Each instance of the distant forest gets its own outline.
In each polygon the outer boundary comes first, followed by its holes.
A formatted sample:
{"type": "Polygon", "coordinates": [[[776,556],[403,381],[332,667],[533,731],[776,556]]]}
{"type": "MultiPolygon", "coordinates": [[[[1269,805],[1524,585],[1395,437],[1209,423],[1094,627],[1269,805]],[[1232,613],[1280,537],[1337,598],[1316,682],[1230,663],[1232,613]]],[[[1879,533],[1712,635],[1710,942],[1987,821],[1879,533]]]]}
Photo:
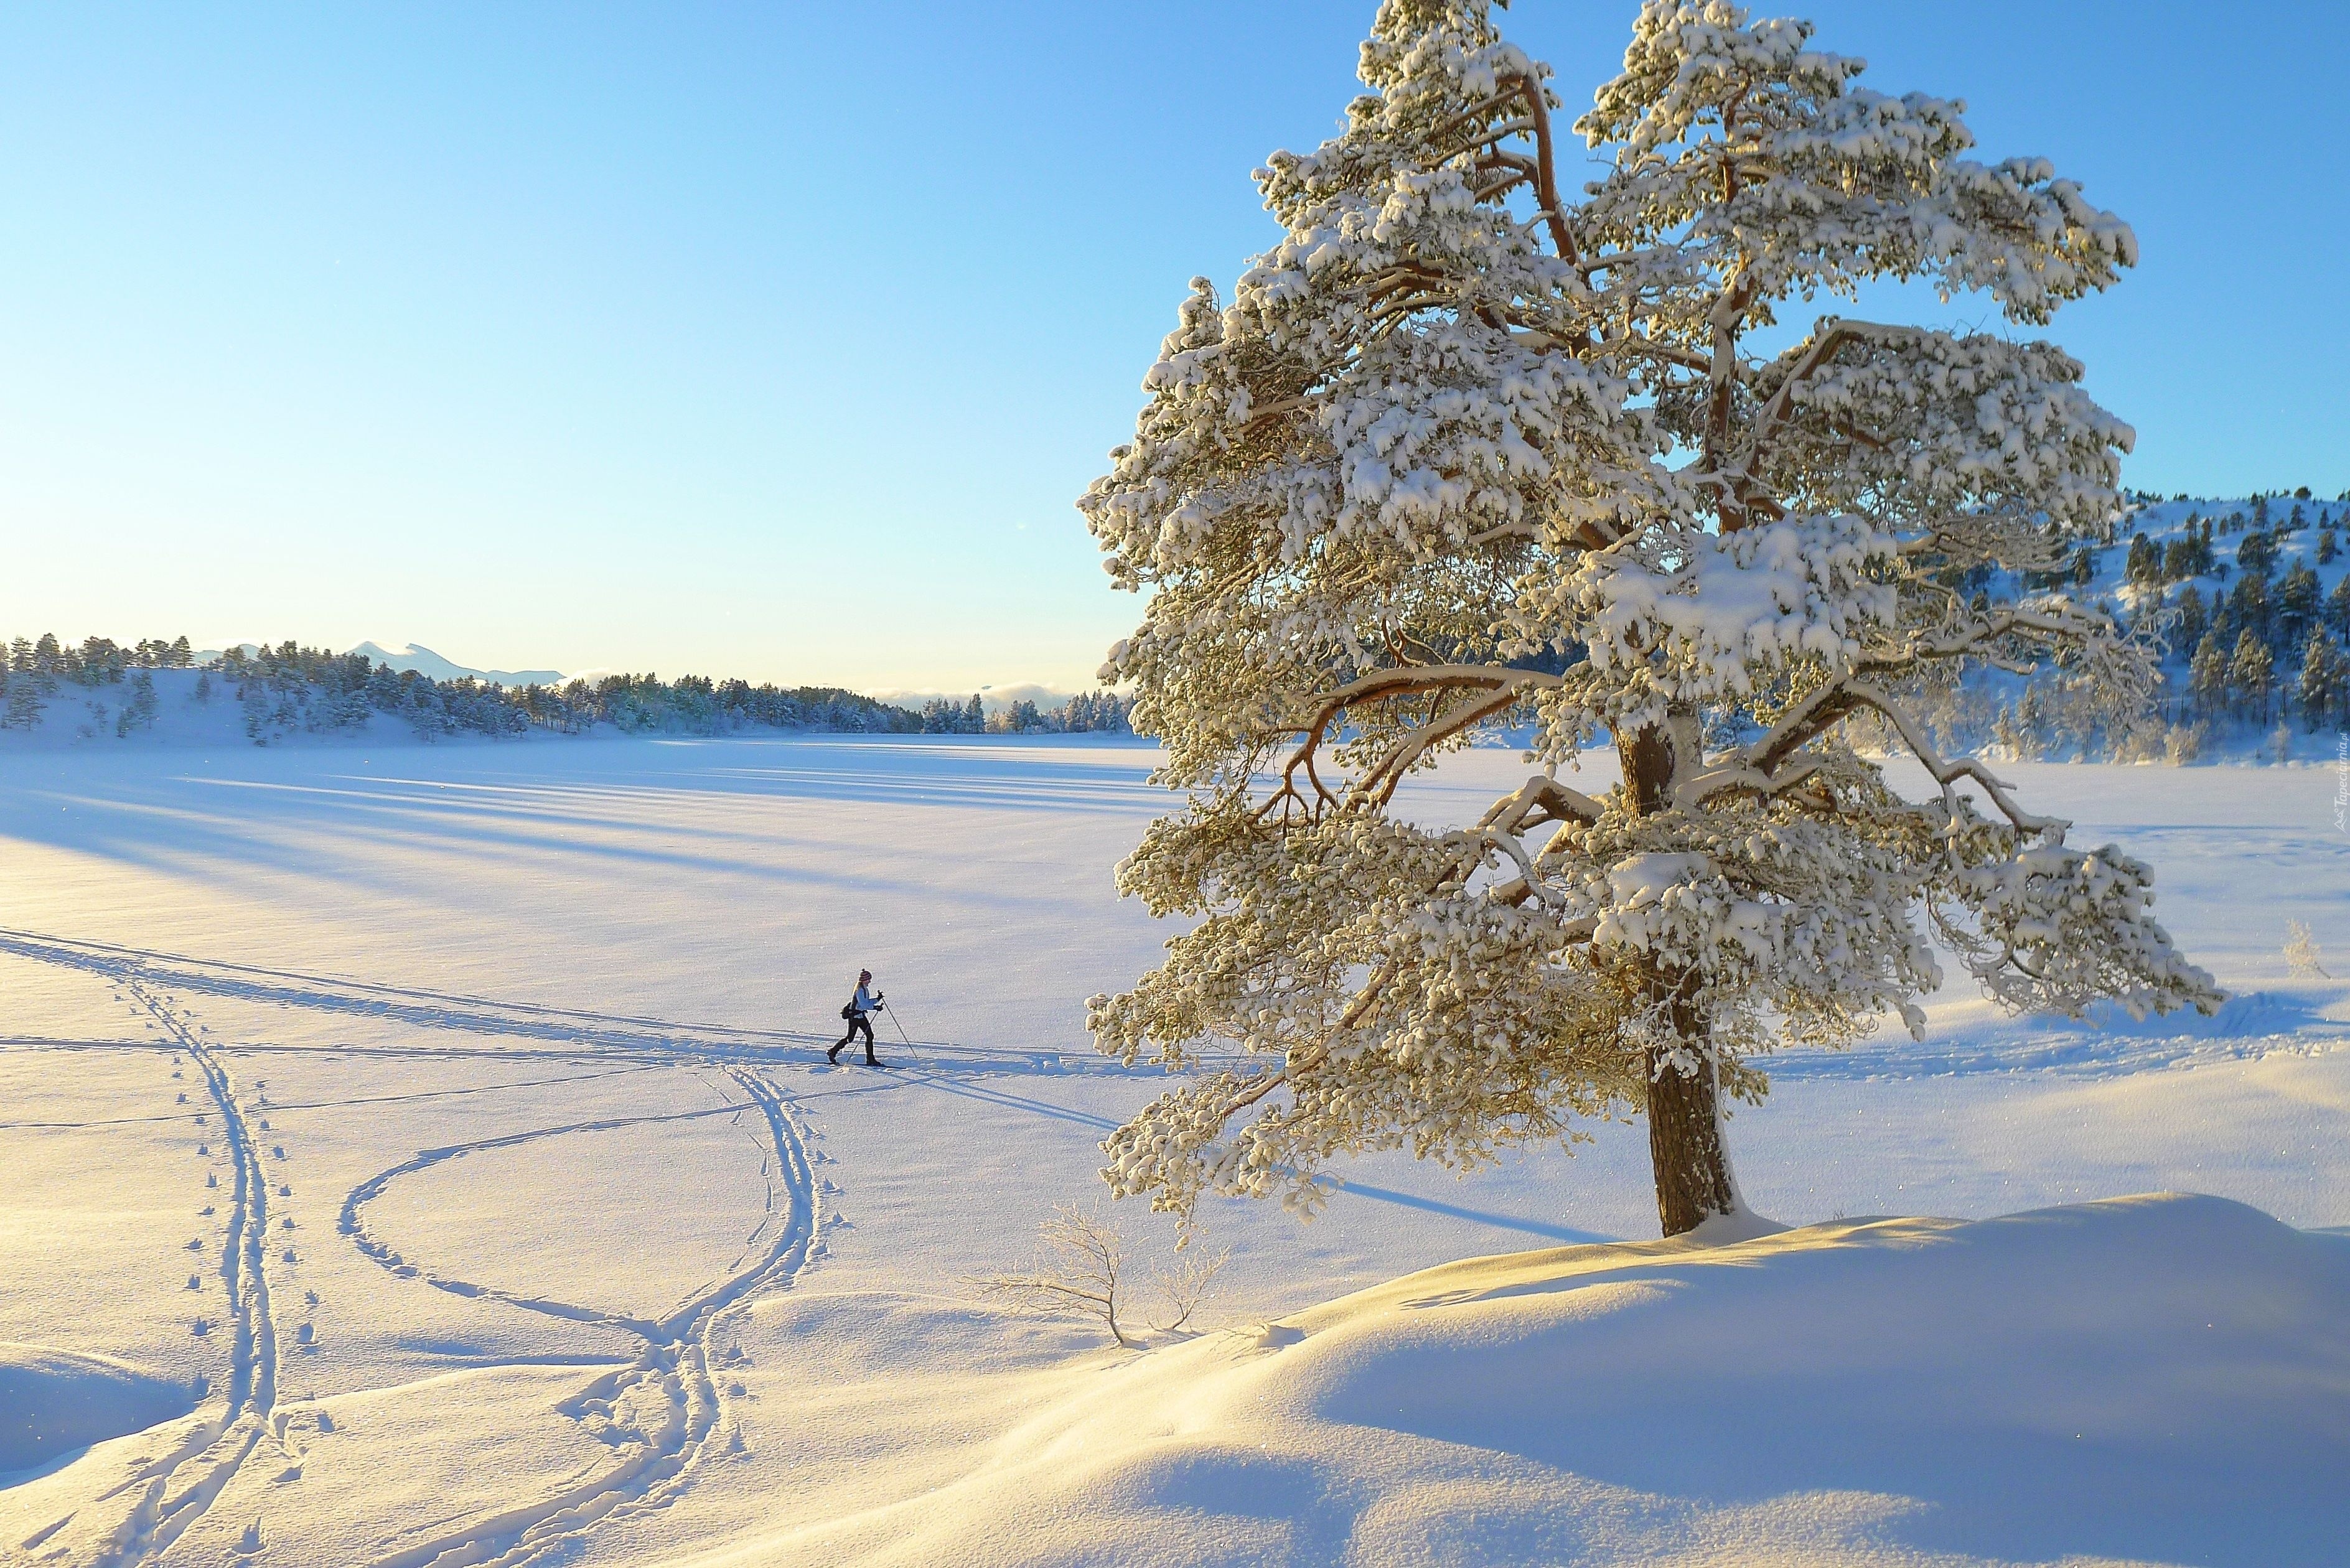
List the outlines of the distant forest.
{"type": "Polygon", "coordinates": [[[290,734],[358,730],[381,713],[411,727],[421,739],[464,733],[514,737],[535,728],[581,734],[602,723],[629,733],[723,734],[749,727],[883,733],[1128,732],[1131,701],[1110,692],[1083,693],[1051,710],[1024,701],[990,714],[976,693],[966,701],[933,700],[918,710],[887,703],[838,688],[794,687],[687,675],[667,681],[651,673],[512,688],[468,678],[444,680],[291,641],[251,650],[237,648],[201,661],[187,639],[142,640],[128,648],[99,637],[71,646],[52,634],[11,641],[0,664],[0,726],[31,730],[63,690],[120,688],[110,725],[120,737],[152,726],[160,710],[152,671],[195,670],[191,701],[234,701],[244,711],[245,733],[260,745],[290,734]]]}

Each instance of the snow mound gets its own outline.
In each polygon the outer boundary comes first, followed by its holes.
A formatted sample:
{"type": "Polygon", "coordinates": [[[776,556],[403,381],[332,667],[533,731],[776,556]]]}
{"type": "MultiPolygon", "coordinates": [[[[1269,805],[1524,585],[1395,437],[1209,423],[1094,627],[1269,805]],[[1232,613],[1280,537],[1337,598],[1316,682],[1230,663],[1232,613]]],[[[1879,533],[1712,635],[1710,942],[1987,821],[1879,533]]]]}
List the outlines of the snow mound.
{"type": "Polygon", "coordinates": [[[161,1380],[124,1362],[14,1342],[0,1342],[0,1475],[43,1468],[88,1445],[129,1434],[188,1413],[197,1401],[187,1385],[161,1380]]]}
{"type": "Polygon", "coordinates": [[[2293,1230],[2254,1210],[2219,1199],[2158,1194],[1972,1221],[1898,1218],[1832,1223],[1707,1247],[1664,1241],[1574,1247],[1468,1261],[1408,1276],[1272,1324],[1105,1363],[1004,1435],[973,1472],[896,1507],[776,1539],[724,1560],[1137,1563],[2034,1561],[2072,1557],[2276,1565],[2337,1562],[2350,1522],[2350,1241],[2293,1230]]]}

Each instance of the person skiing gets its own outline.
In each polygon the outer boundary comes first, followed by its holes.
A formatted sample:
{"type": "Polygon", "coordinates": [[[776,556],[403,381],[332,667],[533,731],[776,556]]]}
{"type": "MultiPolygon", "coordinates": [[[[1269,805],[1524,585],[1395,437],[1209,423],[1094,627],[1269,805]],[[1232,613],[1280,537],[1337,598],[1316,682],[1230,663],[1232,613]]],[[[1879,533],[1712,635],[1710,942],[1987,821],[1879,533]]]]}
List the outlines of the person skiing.
{"type": "Polygon", "coordinates": [[[874,1035],[868,1014],[884,1003],[884,994],[868,990],[874,975],[869,970],[861,971],[853,998],[843,1010],[843,1017],[848,1021],[848,1029],[842,1039],[830,1048],[827,1054],[827,1061],[837,1064],[839,1053],[854,1040],[859,1033],[863,1033],[867,1065],[880,1065],[874,1054],[874,1035]]]}

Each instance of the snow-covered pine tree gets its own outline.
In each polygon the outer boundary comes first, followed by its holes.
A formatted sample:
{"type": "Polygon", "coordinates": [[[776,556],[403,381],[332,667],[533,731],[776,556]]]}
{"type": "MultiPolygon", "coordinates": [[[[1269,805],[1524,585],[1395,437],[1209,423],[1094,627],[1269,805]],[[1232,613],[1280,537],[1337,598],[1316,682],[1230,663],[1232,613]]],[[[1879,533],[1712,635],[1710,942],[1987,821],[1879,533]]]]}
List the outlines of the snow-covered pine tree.
{"type": "Polygon", "coordinates": [[[2267,722],[2270,709],[2270,691],[2273,680],[2274,662],[2268,648],[2249,627],[2241,632],[2228,666],[2228,678],[2244,716],[2264,725],[2267,722]]]}
{"type": "Polygon", "coordinates": [[[140,668],[130,676],[129,694],[119,711],[116,728],[118,737],[127,737],[133,730],[151,728],[159,710],[159,704],[151,676],[146,669],[140,668]]]}
{"type": "Polygon", "coordinates": [[[19,728],[28,732],[39,723],[46,704],[35,672],[21,669],[12,675],[6,689],[5,711],[0,711],[0,726],[19,728]]]}
{"type": "Polygon", "coordinates": [[[1189,802],[1152,826],[1119,876],[1157,913],[1197,918],[1131,992],[1093,999],[1089,1023],[1103,1051],[1180,1064],[1208,1038],[1236,1043],[1257,1064],[1190,1077],[1107,1140],[1111,1187],[1182,1213],[1206,1190],[1319,1200],[1315,1169],[1339,1152],[1394,1147],[1467,1166],[1512,1143],[1574,1139],[1578,1118],[1645,1112],[1665,1233],[1737,1209],[1719,1096],[1761,1091],[1757,1057],[1775,1042],[1846,1043],[1939,984],[1931,929],[2002,1003],[2075,1012],[2106,997],[2137,1013],[2218,1000],[2151,918],[2148,868],[2116,849],[2081,851],[1976,761],[1939,752],[1911,706],[1968,665],[2056,662],[2119,715],[2143,709],[2156,680],[2147,651],[2058,591],[2002,607],[1961,597],[1970,568],[2058,569],[2062,531],[2108,525],[2127,428],[2083,394],[2080,366],[2050,343],[1829,317],[1776,352],[1754,343],[1805,300],[1887,275],[1984,293],[2027,327],[2133,263],[2132,234],[2040,160],[1976,162],[1958,103],[1862,88],[1861,62],[1814,51],[1805,23],[1755,21],[1721,0],[1649,0],[1618,76],[1576,124],[1598,163],[1579,200],[1559,180],[1588,160],[1563,143],[1544,68],[1499,36],[1485,0],[1385,0],[1342,132],[1309,156],[1276,153],[1256,178],[1286,237],[1245,271],[1229,305],[1198,279],[1149,376],[1136,435],[1079,503],[1118,586],[1150,594],[1139,631],[1113,649],[1103,680],[1134,684],[1137,727],[1163,742],[1162,781],[1189,802]],[[1426,827],[1396,803],[1409,774],[1500,725],[1531,726],[1535,771],[1464,829],[1426,827]],[[1926,799],[1907,799],[1845,732],[1866,719],[1922,763],[1926,799]],[[1595,797],[1559,782],[1559,764],[1605,742],[1622,783],[1595,797]]]}
{"type": "Polygon", "coordinates": [[[2227,705],[2229,660],[2217,628],[2207,632],[2197,646],[2190,663],[2189,686],[2200,714],[2206,717],[2217,716],[2227,705]]]}
{"type": "Polygon", "coordinates": [[[2178,617],[2172,638],[2173,646],[2190,653],[2201,639],[2208,623],[2203,597],[2195,585],[2191,581],[2181,591],[2175,607],[2178,617]]]}
{"type": "MultiPolygon", "coordinates": [[[[2313,732],[2329,722],[2350,721],[2350,666],[2323,628],[2312,628],[2307,635],[2297,688],[2306,729],[2313,732]]],[[[2350,728],[2350,722],[2341,722],[2338,727],[2350,728]]]]}

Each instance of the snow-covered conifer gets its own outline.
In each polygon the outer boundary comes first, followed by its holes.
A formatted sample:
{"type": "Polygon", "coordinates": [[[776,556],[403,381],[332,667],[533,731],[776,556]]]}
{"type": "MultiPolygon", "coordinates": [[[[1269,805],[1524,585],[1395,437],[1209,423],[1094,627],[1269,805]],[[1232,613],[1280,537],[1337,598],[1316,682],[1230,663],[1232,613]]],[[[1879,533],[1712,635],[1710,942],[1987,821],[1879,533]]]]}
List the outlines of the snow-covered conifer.
{"type": "Polygon", "coordinates": [[[2229,659],[2217,628],[2206,633],[2196,648],[2190,662],[2189,685],[2200,712],[2207,717],[2216,715],[2224,708],[2227,700],[2229,659]]]}
{"type": "Polygon", "coordinates": [[[2173,637],[2173,645],[2180,649],[2191,651],[2200,640],[2208,625],[2205,603],[2200,591],[2190,582],[2181,592],[2175,607],[2178,618],[2173,637]]]}
{"type": "Polygon", "coordinates": [[[2274,662],[2267,646],[2249,628],[2241,630],[2228,666],[2228,679],[2243,714],[2265,724],[2268,718],[2274,662]]]}
{"type": "Polygon", "coordinates": [[[130,692],[120,710],[117,722],[117,736],[126,736],[135,730],[151,728],[160,709],[151,674],[142,667],[130,676],[130,692]]]}
{"type": "Polygon", "coordinates": [[[45,705],[44,696],[35,671],[21,669],[12,675],[6,689],[5,716],[0,718],[0,723],[29,732],[39,723],[45,705]]]}
{"type": "Polygon", "coordinates": [[[1624,61],[1565,145],[1545,69],[1500,36],[1486,0],[1385,0],[1342,131],[1310,155],[1275,153],[1257,182],[1284,235],[1224,296],[1199,278],[1146,381],[1137,433],[1080,503],[1118,586],[1150,594],[1139,629],[1112,650],[1103,679],[1134,685],[1136,726],[1163,742],[1162,782],[1189,794],[1121,867],[1122,888],[1194,924],[1129,993],[1095,998],[1089,1022],[1105,1052],[1181,1064],[1204,1039],[1235,1042],[1257,1064],[1192,1077],[1107,1140],[1111,1186],[1183,1212],[1206,1190],[1319,1199],[1315,1168],[1340,1152],[1387,1147],[1471,1165],[1509,1143],[1573,1138],[1577,1118],[1645,1112],[1664,1231],[1678,1234],[1739,1204],[1721,1133],[1721,1096],[1760,1093],[1759,1056],[1778,1041],[1842,1044],[1892,1014],[1918,1028],[1918,997],[1941,981],[1929,931],[2003,1004],[2077,1012],[2106,997],[2137,1013],[2217,1000],[2151,916],[2148,869],[2116,849],[2079,850],[1973,758],[1942,753],[1916,713],[1970,665],[2061,667],[2066,697],[2122,725],[2144,710],[2158,681],[2150,650],[2056,590],[2002,605],[1961,597],[1970,571],[2062,574],[2066,540],[2109,527],[2128,428],[2085,395],[2080,364],[2046,341],[1825,316],[1776,353],[1752,340],[1812,299],[1889,276],[1981,294],[2029,327],[2136,261],[2131,231],[2039,158],[1979,162],[1957,102],[1861,87],[1862,62],[1814,50],[1805,23],[1750,19],[1725,0],[1648,0],[1624,61]],[[1482,733],[1530,725],[1534,769],[1470,826],[1439,830],[1394,807],[1406,777],[1482,733]],[[1922,764],[1922,802],[1847,740],[1847,722],[1869,722],[1922,764]],[[1621,763],[1621,784],[1593,796],[1560,782],[1559,765],[1603,743],[1621,763]]]}
{"type": "Polygon", "coordinates": [[[2308,635],[2297,686],[2305,726],[2312,732],[2329,722],[2350,730],[2350,664],[2324,630],[2313,628],[2308,635]]]}

